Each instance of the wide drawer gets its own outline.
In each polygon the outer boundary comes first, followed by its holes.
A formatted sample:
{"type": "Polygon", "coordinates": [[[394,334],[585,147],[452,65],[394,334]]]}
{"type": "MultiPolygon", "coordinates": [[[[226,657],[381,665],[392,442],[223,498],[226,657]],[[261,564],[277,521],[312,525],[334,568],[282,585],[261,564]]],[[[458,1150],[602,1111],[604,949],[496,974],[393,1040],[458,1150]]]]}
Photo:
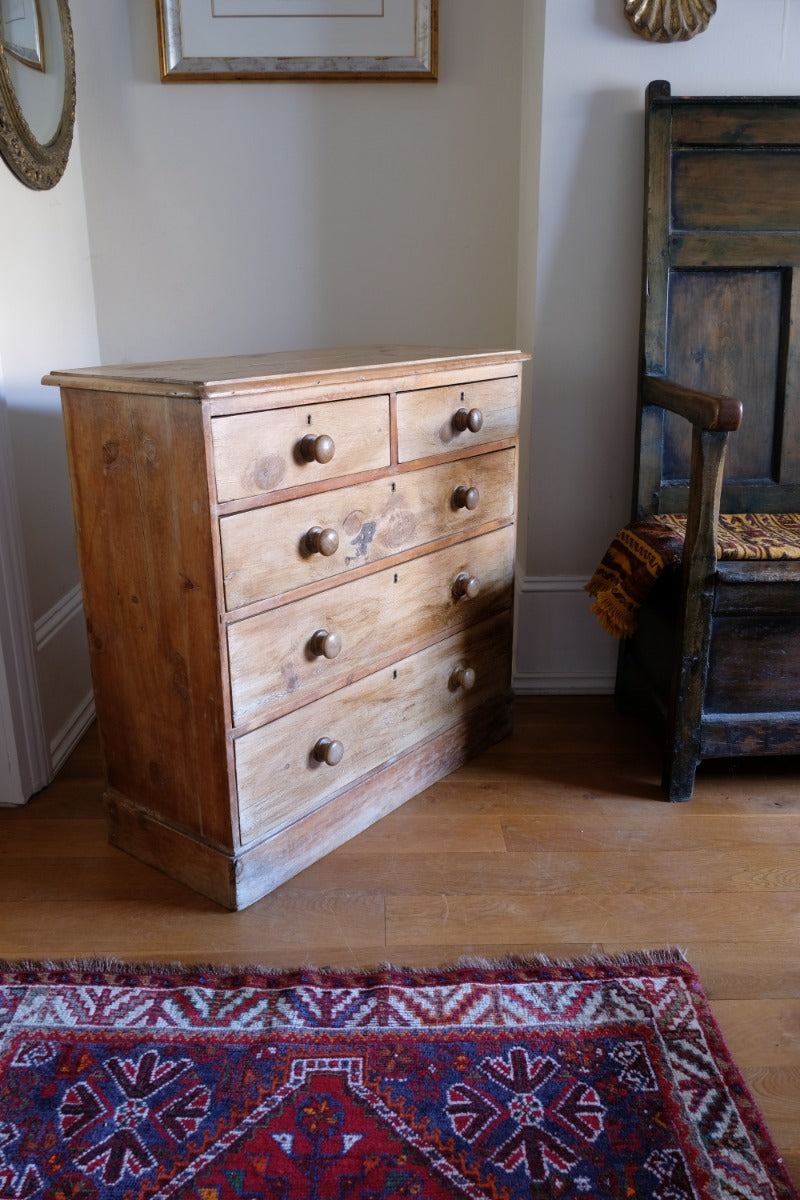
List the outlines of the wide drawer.
{"type": "Polygon", "coordinates": [[[221,503],[343,475],[388,466],[390,459],[388,396],[378,396],[214,418],[212,422],[213,459],[218,499],[221,503]]]}
{"type": "Polygon", "coordinates": [[[429,467],[223,517],[219,522],[226,607],[230,610],[314,583],[455,534],[463,535],[487,522],[512,520],[514,509],[514,451],[510,449],[455,462],[429,467]],[[327,555],[310,548],[325,530],[339,547],[327,555]],[[468,489],[476,489],[469,502],[475,507],[458,507],[468,489]]]}
{"type": "Polygon", "coordinates": [[[228,644],[234,726],[264,717],[276,704],[303,703],[315,689],[329,690],[363,674],[382,660],[401,657],[415,647],[463,624],[481,622],[513,605],[514,529],[511,525],[367,576],[363,576],[273,610],[249,618],[228,627],[228,644]]]}
{"type": "Polygon", "coordinates": [[[281,829],[322,805],[328,799],[381,765],[451,726],[488,699],[503,692],[510,684],[511,614],[507,613],[479,626],[472,627],[246,735],[234,742],[239,802],[240,833],[243,844],[281,829]],[[334,766],[316,758],[317,748],[324,739],[338,744],[344,753],[334,766]],[[458,670],[466,667],[475,671],[474,687],[466,689],[458,683],[458,670]]]}
{"type": "Polygon", "coordinates": [[[515,376],[451,386],[431,388],[399,393],[397,399],[398,460],[404,462],[418,458],[467,449],[473,446],[516,437],[518,425],[519,379],[515,376]]]}

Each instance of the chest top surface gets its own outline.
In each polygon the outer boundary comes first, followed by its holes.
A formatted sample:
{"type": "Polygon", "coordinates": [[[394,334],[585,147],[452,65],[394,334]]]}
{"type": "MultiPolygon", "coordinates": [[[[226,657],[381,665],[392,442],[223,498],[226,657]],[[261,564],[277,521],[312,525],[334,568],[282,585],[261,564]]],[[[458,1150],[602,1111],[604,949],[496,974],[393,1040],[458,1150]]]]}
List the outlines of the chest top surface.
{"type": "Polygon", "coordinates": [[[318,383],[347,385],[367,381],[401,377],[409,378],[448,368],[490,368],[523,361],[529,356],[519,351],[429,346],[388,345],[310,350],[299,350],[54,370],[44,377],[43,382],[54,386],[112,392],[121,390],[168,396],[213,399],[256,392],[262,393],[313,386],[318,383]]]}

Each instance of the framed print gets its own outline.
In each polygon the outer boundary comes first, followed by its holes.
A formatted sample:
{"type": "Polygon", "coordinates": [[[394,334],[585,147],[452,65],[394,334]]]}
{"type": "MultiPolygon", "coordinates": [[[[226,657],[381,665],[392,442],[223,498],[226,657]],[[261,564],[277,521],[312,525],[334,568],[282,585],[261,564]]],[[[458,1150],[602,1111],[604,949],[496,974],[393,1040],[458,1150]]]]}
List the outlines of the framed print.
{"type": "Polygon", "coordinates": [[[435,80],[437,71],[437,0],[156,0],[161,78],[165,82],[307,80],[435,80]]]}

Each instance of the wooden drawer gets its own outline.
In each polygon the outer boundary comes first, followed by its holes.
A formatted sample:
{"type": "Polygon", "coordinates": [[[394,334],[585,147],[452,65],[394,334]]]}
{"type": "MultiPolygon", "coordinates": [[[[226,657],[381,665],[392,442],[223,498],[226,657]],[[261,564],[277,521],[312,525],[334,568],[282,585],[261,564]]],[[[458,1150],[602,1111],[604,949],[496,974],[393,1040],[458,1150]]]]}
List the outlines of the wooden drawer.
{"type": "Polygon", "coordinates": [[[261,719],[278,705],[301,704],[311,691],[339,686],[367,672],[376,663],[404,656],[415,646],[467,623],[478,623],[510,607],[513,601],[514,527],[506,527],[385,570],[353,580],[232,625],[227,630],[234,725],[261,719]],[[339,649],[330,640],[325,648],[336,656],[326,657],[323,647],[314,641],[320,630],[338,639],[339,649]],[[463,595],[460,577],[480,587],[476,595],[463,595]]]}
{"type": "Polygon", "coordinates": [[[242,844],[276,831],[296,821],[369,772],[462,719],[469,712],[510,686],[510,616],[510,612],[480,626],[472,627],[242,737],[234,744],[242,844]],[[316,760],[313,750],[322,737],[342,743],[343,757],[334,767],[316,760]],[[469,691],[455,684],[453,677],[458,667],[472,667],[475,672],[475,684],[469,691]]]}
{"type": "Polygon", "coordinates": [[[516,437],[518,423],[519,381],[516,376],[453,386],[431,388],[399,393],[397,399],[398,460],[402,462],[442,453],[461,452],[474,446],[516,437]],[[480,413],[480,429],[460,428],[458,414],[480,413]]]}
{"type": "Polygon", "coordinates": [[[451,535],[468,535],[469,531],[489,522],[512,520],[514,511],[515,451],[508,450],[409,472],[224,517],[219,521],[226,608],[230,610],[314,583],[451,535]],[[307,533],[314,528],[335,531],[339,548],[329,556],[308,550],[307,533]],[[455,494],[461,488],[477,488],[480,497],[476,508],[456,507],[455,494]]]}
{"type": "MultiPolygon", "coordinates": [[[[390,459],[388,395],[363,398],[213,418],[212,423],[213,458],[218,502],[230,501],[346,474],[389,466],[390,459]],[[304,456],[303,439],[313,437],[327,437],[333,440],[333,457],[322,463],[304,456]]],[[[319,445],[315,449],[327,457],[326,450],[319,445]]]]}

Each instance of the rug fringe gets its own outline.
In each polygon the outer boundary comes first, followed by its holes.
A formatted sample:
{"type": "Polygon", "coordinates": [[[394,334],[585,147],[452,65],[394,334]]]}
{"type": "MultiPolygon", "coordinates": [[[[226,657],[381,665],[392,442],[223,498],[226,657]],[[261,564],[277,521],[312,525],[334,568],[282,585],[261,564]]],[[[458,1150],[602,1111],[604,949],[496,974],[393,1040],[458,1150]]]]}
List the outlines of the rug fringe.
{"type": "Polygon", "coordinates": [[[128,960],[114,957],[78,957],[58,960],[50,959],[0,960],[0,971],[37,971],[118,974],[129,973],[168,976],[199,974],[222,977],[249,975],[272,977],[303,975],[310,972],[317,976],[370,975],[389,973],[405,973],[420,977],[441,975],[466,969],[485,970],[509,970],[542,967],[562,969],[600,967],[618,968],[666,965],[676,962],[688,963],[687,952],[676,946],[610,954],[590,954],[561,958],[538,953],[492,957],[466,955],[439,965],[421,967],[384,961],[372,966],[360,967],[317,966],[310,964],[293,967],[272,967],[254,963],[217,964],[198,962],[189,963],[128,960]]]}
{"type": "Polygon", "coordinates": [[[511,956],[495,959],[467,956],[460,958],[453,964],[454,968],[499,969],[532,966],[544,966],[563,968],[601,966],[611,967],[665,965],[677,961],[688,963],[687,953],[681,948],[675,946],[612,954],[589,954],[565,958],[553,957],[542,954],[511,956]]]}

